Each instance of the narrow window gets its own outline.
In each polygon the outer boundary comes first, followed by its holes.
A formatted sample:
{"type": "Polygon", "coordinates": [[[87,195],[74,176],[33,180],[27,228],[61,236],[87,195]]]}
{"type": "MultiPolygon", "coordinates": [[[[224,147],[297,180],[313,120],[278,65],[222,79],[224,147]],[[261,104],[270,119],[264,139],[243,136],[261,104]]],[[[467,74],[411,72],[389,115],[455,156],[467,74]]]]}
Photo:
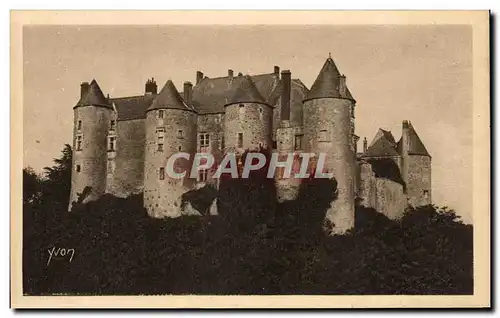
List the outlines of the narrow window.
{"type": "Polygon", "coordinates": [[[274,140],[273,139],[272,144],[273,149],[277,149],[277,142],[278,141],[274,140]]]}
{"type": "Polygon", "coordinates": [[[239,116],[240,120],[243,120],[244,119],[245,109],[244,104],[240,104],[239,107],[239,116]]]}
{"type": "Polygon", "coordinates": [[[82,121],[80,120],[78,120],[77,125],[77,130],[81,130],[82,126],[82,121]]]}
{"type": "Polygon", "coordinates": [[[107,168],[108,174],[113,174],[115,169],[115,164],[114,160],[108,160],[108,163],[107,168]]]}
{"type": "Polygon", "coordinates": [[[183,138],[183,130],[178,130],[177,133],[177,138],[183,138]]]}
{"type": "Polygon", "coordinates": [[[181,152],[181,146],[178,146],[178,151],[181,152]]]}
{"type": "Polygon", "coordinates": [[[158,113],[158,118],[163,119],[164,117],[164,110],[159,110],[158,113]]]}
{"type": "Polygon", "coordinates": [[[77,136],[77,142],[76,149],[77,151],[81,151],[82,149],[82,136],[77,136]]]}
{"type": "Polygon", "coordinates": [[[110,130],[113,131],[115,130],[116,122],[115,120],[111,120],[110,123],[110,130]]]}
{"type": "Polygon", "coordinates": [[[157,151],[163,152],[161,151],[163,151],[164,141],[164,137],[161,135],[158,136],[157,147],[157,151]]]}
{"type": "Polygon", "coordinates": [[[79,172],[77,173],[81,172],[81,165],[76,165],[76,172],[79,172]]]}
{"type": "Polygon", "coordinates": [[[238,141],[237,146],[238,148],[242,148],[243,146],[243,133],[238,133],[238,141]]]}
{"type": "Polygon", "coordinates": [[[223,135],[221,138],[221,150],[224,150],[225,146],[225,140],[223,135]]]}
{"type": "Polygon", "coordinates": [[[160,180],[164,180],[165,178],[165,171],[163,167],[162,166],[159,170],[159,178],[160,180]]]}
{"type": "Polygon", "coordinates": [[[423,190],[424,198],[427,199],[428,199],[429,195],[429,190],[423,190]]]}
{"type": "Polygon", "coordinates": [[[262,122],[263,118],[263,111],[262,107],[259,107],[258,112],[259,110],[259,118],[262,122]]]}
{"type": "Polygon", "coordinates": [[[109,137],[108,151],[110,152],[114,152],[115,150],[115,137],[109,137]]]}
{"type": "Polygon", "coordinates": [[[295,138],[295,145],[294,149],[297,150],[301,150],[302,148],[302,135],[296,135],[295,138]]]}
{"type": "Polygon", "coordinates": [[[199,171],[198,180],[200,182],[206,182],[208,178],[208,169],[204,169],[199,171]]]}

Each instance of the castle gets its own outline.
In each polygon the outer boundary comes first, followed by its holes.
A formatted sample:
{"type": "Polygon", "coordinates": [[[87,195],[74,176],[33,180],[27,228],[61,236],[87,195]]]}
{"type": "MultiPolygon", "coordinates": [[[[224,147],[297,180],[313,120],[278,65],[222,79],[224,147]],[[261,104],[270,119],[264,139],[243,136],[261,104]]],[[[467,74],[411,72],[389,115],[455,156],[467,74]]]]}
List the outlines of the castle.
{"type": "MultiPolygon", "coordinates": [[[[210,152],[218,159],[226,152],[241,152],[245,150],[266,147],[280,153],[323,152],[327,154],[325,166],[336,178],[338,190],[337,199],[332,202],[326,216],[332,226],[332,233],[342,233],[354,226],[354,213],[355,199],[363,206],[374,208],[392,219],[400,218],[407,205],[416,206],[431,204],[431,157],[409,121],[403,121],[401,138],[397,143],[391,132],[379,129],[370,145],[364,137],[362,153],[357,151],[358,138],[355,133],[355,110],[356,102],[346,84],[346,77],[340,73],[330,56],[324,64],[311,88],[307,88],[299,79],[293,79],[290,71],[275,66],[272,73],[253,75],[234,74],[231,69],[225,77],[209,78],[198,70],[195,85],[186,81],[180,94],[170,79],[158,93],[156,82],[152,79],[146,82],[144,95],[128,97],[112,98],[104,95],[96,81],[82,83],[80,98],[74,109],[72,183],[70,202],[76,201],[85,188],[90,190],[84,201],[94,200],[106,193],[122,197],[135,193],[143,193],[144,205],[152,218],[175,217],[183,213],[179,199],[183,193],[212,181],[213,169],[199,171],[198,179],[171,179],[165,172],[165,165],[170,156],[180,151],[189,153],[210,152]]],[[[286,180],[277,178],[276,182],[280,201],[293,199],[297,192],[296,180],[286,180]]]]}

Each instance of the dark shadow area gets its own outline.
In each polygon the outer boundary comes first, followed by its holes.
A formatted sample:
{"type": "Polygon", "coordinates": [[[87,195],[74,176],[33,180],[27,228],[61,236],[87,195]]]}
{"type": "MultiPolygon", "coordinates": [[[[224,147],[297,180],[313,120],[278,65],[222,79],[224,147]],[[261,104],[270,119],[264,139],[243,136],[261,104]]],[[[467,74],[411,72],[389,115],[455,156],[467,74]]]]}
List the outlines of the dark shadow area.
{"type": "Polygon", "coordinates": [[[280,203],[276,201],[276,185],[262,173],[268,169],[264,167],[245,179],[221,178],[219,189],[206,187],[185,193],[184,199],[200,211],[206,211],[217,197],[218,215],[186,216],[163,220],[149,218],[143,206],[142,193],[121,199],[108,194],[95,201],[76,205],[71,212],[67,212],[68,201],[56,202],[54,196],[65,183],[49,182],[25,170],[23,221],[23,288],[26,295],[43,295],[66,294],[74,295],[239,294],[340,294],[344,295],[389,294],[473,294],[472,226],[463,224],[453,210],[431,206],[408,210],[400,221],[393,221],[372,209],[356,207],[355,228],[344,236],[327,236],[324,231],[324,218],[331,201],[336,199],[336,180],[316,179],[302,181],[296,200],[280,203]]]}

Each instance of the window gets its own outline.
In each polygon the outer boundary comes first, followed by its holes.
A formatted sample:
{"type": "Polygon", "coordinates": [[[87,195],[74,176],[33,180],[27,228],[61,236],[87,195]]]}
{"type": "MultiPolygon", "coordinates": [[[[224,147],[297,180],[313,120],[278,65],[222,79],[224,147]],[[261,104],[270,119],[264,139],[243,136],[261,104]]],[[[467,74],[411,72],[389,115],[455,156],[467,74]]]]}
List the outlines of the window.
{"type": "Polygon", "coordinates": [[[178,130],[177,133],[177,138],[183,138],[183,130],[178,130]]]}
{"type": "Polygon", "coordinates": [[[110,123],[110,130],[113,131],[115,130],[116,122],[115,120],[111,120],[110,123]]]}
{"type": "Polygon", "coordinates": [[[164,141],[164,136],[160,135],[159,134],[157,141],[157,151],[163,152],[161,151],[163,151],[164,141]]]}
{"type": "Polygon", "coordinates": [[[164,117],[164,110],[159,110],[158,113],[158,117],[159,119],[163,119],[164,117]]]}
{"type": "Polygon", "coordinates": [[[273,139],[272,144],[273,149],[277,149],[277,142],[278,141],[274,140],[273,139]]]}
{"type": "Polygon", "coordinates": [[[181,152],[181,148],[182,150],[181,146],[178,146],[178,151],[181,152]]]}
{"type": "Polygon", "coordinates": [[[208,151],[210,146],[210,134],[208,133],[203,133],[199,135],[200,141],[200,152],[208,151]]]}
{"type": "Polygon", "coordinates": [[[259,107],[258,112],[259,110],[259,118],[262,122],[263,118],[263,111],[262,107],[259,107]]]}
{"type": "Polygon", "coordinates": [[[237,146],[238,148],[242,148],[243,146],[243,133],[238,133],[238,141],[237,146]]]}
{"type": "Polygon", "coordinates": [[[76,149],[77,151],[81,151],[82,149],[82,136],[77,136],[76,145],[76,149]]]}
{"type": "Polygon", "coordinates": [[[221,136],[221,150],[224,150],[225,146],[225,141],[224,136],[221,136]]]}
{"type": "Polygon", "coordinates": [[[77,125],[77,130],[81,130],[82,126],[82,121],[80,120],[78,120],[77,125]]]}
{"type": "Polygon", "coordinates": [[[295,138],[295,145],[294,149],[297,150],[301,150],[302,148],[302,139],[303,135],[296,135],[295,138]]]}
{"type": "Polygon", "coordinates": [[[243,120],[244,119],[245,109],[244,104],[240,104],[239,107],[239,116],[240,120],[243,120]]]}
{"type": "Polygon", "coordinates": [[[208,178],[208,169],[204,169],[199,171],[198,180],[200,182],[206,182],[208,178]]]}
{"type": "Polygon", "coordinates": [[[159,170],[159,178],[160,180],[164,180],[165,178],[165,168],[161,167],[159,170]]]}
{"type": "Polygon", "coordinates": [[[115,137],[109,137],[108,150],[110,152],[114,152],[115,150],[115,137]]]}
{"type": "Polygon", "coordinates": [[[423,190],[423,194],[425,199],[428,199],[429,197],[429,190],[423,190]]]}
{"type": "Polygon", "coordinates": [[[81,165],[76,165],[76,172],[79,172],[77,173],[81,172],[81,165]]]}
{"type": "Polygon", "coordinates": [[[321,130],[319,136],[319,141],[322,142],[329,141],[328,131],[326,130],[321,130]]]}

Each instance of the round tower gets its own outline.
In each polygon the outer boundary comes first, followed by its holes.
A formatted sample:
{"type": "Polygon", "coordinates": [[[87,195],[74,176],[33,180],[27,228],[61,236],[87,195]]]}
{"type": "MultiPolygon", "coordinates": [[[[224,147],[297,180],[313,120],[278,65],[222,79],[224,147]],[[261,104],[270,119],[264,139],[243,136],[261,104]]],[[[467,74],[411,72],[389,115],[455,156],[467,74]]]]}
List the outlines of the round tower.
{"type": "Polygon", "coordinates": [[[353,152],[352,141],[353,128],[351,120],[354,101],[346,85],[344,76],[340,74],[332,59],[328,58],[304,101],[304,135],[306,152],[326,154],[323,172],[332,173],[337,182],[337,198],[332,201],[330,208],[326,211],[327,229],[331,234],[343,234],[347,230],[354,227],[354,212],[355,156],[353,152]]]}
{"type": "Polygon", "coordinates": [[[96,199],[105,193],[106,183],[106,171],[108,140],[108,133],[110,126],[113,113],[113,108],[105,97],[96,81],[92,80],[90,84],[86,82],[81,84],[81,93],[80,99],[74,108],[73,152],[72,163],[72,177],[69,210],[71,210],[73,201],[84,203],[96,199]]]}
{"type": "Polygon", "coordinates": [[[233,95],[225,106],[224,126],[225,150],[229,152],[235,152],[240,153],[248,149],[258,149],[259,147],[272,148],[272,125],[273,111],[272,107],[268,105],[255,86],[250,76],[242,77],[233,95]]]}
{"type": "Polygon", "coordinates": [[[196,179],[190,179],[190,169],[197,145],[197,134],[196,130],[197,118],[197,112],[184,102],[170,79],[162,89],[146,112],[146,138],[144,180],[144,205],[149,215],[156,218],[181,216],[181,204],[180,199],[181,195],[193,187],[196,179]],[[184,178],[178,179],[171,177],[167,170],[167,162],[170,157],[180,152],[184,152],[190,155],[189,160],[179,159],[175,160],[174,172],[186,172],[184,178]]]}

